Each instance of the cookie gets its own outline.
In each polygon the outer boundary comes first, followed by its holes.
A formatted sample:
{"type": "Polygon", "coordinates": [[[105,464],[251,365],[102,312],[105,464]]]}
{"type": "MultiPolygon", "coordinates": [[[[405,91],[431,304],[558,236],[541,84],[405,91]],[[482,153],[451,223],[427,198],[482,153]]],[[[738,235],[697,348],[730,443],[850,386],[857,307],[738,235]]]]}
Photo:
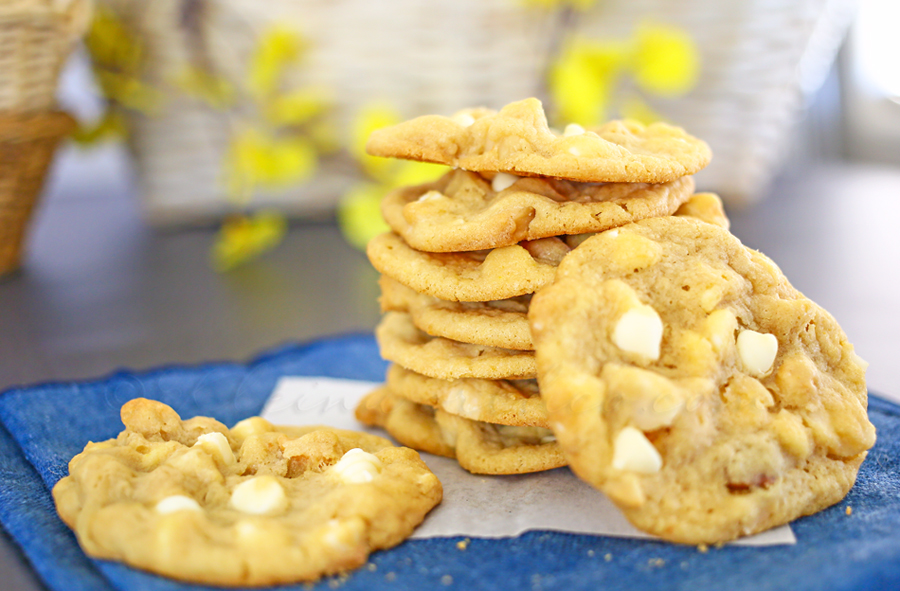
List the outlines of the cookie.
{"type": "Polygon", "coordinates": [[[441,380],[419,374],[393,363],[387,371],[386,386],[394,393],[413,402],[438,408],[454,415],[473,420],[513,426],[532,426],[549,428],[546,407],[540,395],[537,380],[491,380],[472,378],[453,380],[441,380]]]}
{"type": "Polygon", "coordinates": [[[552,469],[565,465],[565,459],[551,431],[537,427],[520,427],[499,425],[466,419],[429,406],[415,403],[393,393],[388,388],[381,388],[364,397],[356,411],[357,419],[368,425],[382,427],[399,442],[423,451],[456,459],[462,468],[470,472],[480,474],[521,474],[552,469]]]}
{"type": "MultiPolygon", "coordinates": [[[[532,293],[552,282],[558,265],[569,251],[592,234],[583,234],[544,238],[495,249],[453,253],[429,253],[413,249],[398,235],[390,232],[378,236],[369,242],[367,253],[374,267],[383,274],[414,290],[443,300],[482,302],[507,299],[532,293]]],[[[699,193],[691,196],[676,212],[676,216],[691,217],[727,228],[729,223],[718,196],[711,193],[699,193]]]]}
{"type": "Polygon", "coordinates": [[[393,393],[386,387],[380,387],[365,396],[359,403],[355,411],[356,418],[365,425],[382,428],[403,445],[432,454],[452,458],[456,456],[453,442],[448,442],[444,437],[434,417],[434,408],[412,402],[393,393]]]}
{"type": "Polygon", "coordinates": [[[69,473],[52,490],[60,518],[74,530],[83,549],[93,557],[121,561],[141,569],[187,581],[217,585],[266,585],[311,580],[361,566],[372,550],[394,546],[407,537],[442,497],[442,486],[413,450],[393,447],[388,440],[371,435],[325,428],[276,428],[258,416],[242,421],[230,429],[210,418],[199,417],[183,421],[168,405],[138,398],[125,404],[120,412],[125,428],[116,439],[90,444],[69,462],[69,473]]]}
{"type": "Polygon", "coordinates": [[[621,182],[664,183],[696,173],[710,162],[711,152],[707,144],[676,127],[661,122],[645,126],[634,121],[613,121],[586,131],[578,125],[571,125],[561,134],[550,129],[541,102],[533,97],[507,105],[498,112],[485,109],[464,110],[452,117],[425,115],[372,133],[365,148],[371,155],[439,163],[471,171],[495,171],[527,176],[545,176],[584,182],[621,182]]]}
{"type": "Polygon", "coordinates": [[[485,251],[475,251],[452,253],[427,253],[410,248],[397,234],[388,232],[375,237],[367,244],[367,255],[373,266],[381,273],[421,293],[445,300],[479,302],[506,299],[532,293],[552,281],[558,263],[570,249],[559,238],[551,238],[485,251]]]}
{"type": "Polygon", "coordinates": [[[505,379],[534,378],[536,374],[534,352],[498,348],[459,342],[441,337],[432,337],[416,328],[407,313],[391,312],[384,315],[375,332],[382,357],[419,373],[435,378],[448,380],[464,378],[505,379]]]}
{"type": "Polygon", "coordinates": [[[507,174],[486,173],[487,178],[477,173],[454,169],[434,183],[397,189],[389,193],[382,202],[383,217],[390,227],[414,249],[432,252],[460,252],[510,246],[522,241],[561,235],[598,232],[645,218],[672,214],[694,191],[693,177],[682,177],[663,184],[627,183],[582,183],[543,177],[517,177],[507,174]]]}
{"type": "Polygon", "coordinates": [[[533,349],[527,315],[531,294],[508,299],[485,302],[453,302],[418,293],[389,277],[382,276],[379,281],[381,289],[380,305],[383,312],[391,311],[408,312],[416,327],[432,336],[438,336],[463,342],[510,349],[527,350],[533,349]]]}
{"type": "Polygon", "coordinates": [[[832,316],[793,288],[775,264],[763,255],[745,247],[725,229],[682,216],[646,220],[592,236],[561,263],[555,283],[534,296],[529,313],[535,344],[541,390],[552,427],[575,473],[607,494],[636,527],[672,541],[694,544],[719,542],[771,528],[837,503],[849,490],[876,435],[866,413],[865,366],[832,316]]]}
{"type": "Polygon", "coordinates": [[[721,227],[729,230],[730,222],[724,210],[723,204],[719,196],[713,193],[705,192],[694,194],[676,210],[675,215],[683,217],[690,217],[704,221],[721,227]]]}

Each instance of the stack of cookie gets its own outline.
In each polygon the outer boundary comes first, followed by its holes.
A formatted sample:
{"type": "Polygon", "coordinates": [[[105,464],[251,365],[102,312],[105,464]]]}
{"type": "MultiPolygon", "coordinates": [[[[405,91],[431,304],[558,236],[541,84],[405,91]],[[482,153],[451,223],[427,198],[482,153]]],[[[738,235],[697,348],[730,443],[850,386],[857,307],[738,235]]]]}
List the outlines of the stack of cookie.
{"type": "Polygon", "coordinates": [[[496,111],[475,108],[451,117],[425,116],[374,133],[367,147],[371,154],[445,164],[452,169],[434,183],[404,188],[385,196],[382,212],[392,231],[370,241],[367,256],[380,273],[384,317],[376,332],[382,356],[392,362],[384,387],[369,395],[357,408],[357,417],[366,424],[381,426],[405,446],[457,459],[463,468],[478,473],[511,475],[560,467],[567,462],[552,430],[538,386],[534,346],[527,315],[532,295],[553,282],[561,260],[590,235],[643,219],[664,216],[693,216],[727,227],[720,200],[713,194],[695,194],[692,175],[708,163],[711,154],[706,144],[665,123],[644,126],[631,122],[612,122],[591,131],[571,124],[561,134],[549,127],[540,101],[530,98],[496,111]]]}
{"type": "Polygon", "coordinates": [[[613,122],[591,131],[572,124],[559,134],[550,129],[538,100],[510,104],[500,111],[471,110],[451,118],[427,116],[372,134],[369,153],[447,164],[455,168],[435,183],[400,190],[386,197],[382,211],[393,231],[371,241],[367,254],[381,274],[385,317],[377,333],[383,356],[393,362],[385,386],[363,401],[356,414],[365,423],[381,425],[407,446],[455,457],[466,470],[487,473],[517,473],[551,468],[567,462],[578,476],[606,494],[636,527],[674,542],[710,544],[761,531],[835,504],[849,491],[876,433],[866,414],[865,366],[832,316],[793,288],[772,260],[742,245],[731,233],[717,196],[693,193],[692,175],[711,158],[707,145],[672,126],[613,122]]]}

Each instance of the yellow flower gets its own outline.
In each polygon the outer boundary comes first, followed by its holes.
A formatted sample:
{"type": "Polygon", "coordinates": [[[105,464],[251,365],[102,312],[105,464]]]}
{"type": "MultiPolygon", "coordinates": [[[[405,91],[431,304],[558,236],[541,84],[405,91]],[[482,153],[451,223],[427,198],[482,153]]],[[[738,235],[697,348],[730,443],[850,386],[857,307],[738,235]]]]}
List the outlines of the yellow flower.
{"type": "Polygon", "coordinates": [[[220,229],[213,247],[212,256],[214,268],[218,271],[226,271],[257,257],[280,243],[286,233],[287,225],[285,218],[279,213],[268,211],[262,211],[253,216],[237,216],[226,220],[220,229]]]}
{"type": "Polygon", "coordinates": [[[639,25],[636,32],[636,46],[633,62],[634,79],[645,91],[662,96],[678,96],[690,90],[696,83],[699,73],[700,62],[698,49],[689,34],[680,28],[646,22],[639,25]]]}
{"type": "Polygon", "coordinates": [[[270,99],[264,106],[265,115],[268,121],[276,126],[287,125],[298,125],[306,123],[325,112],[329,102],[321,91],[301,89],[295,91],[280,93],[270,99]]]}
{"type": "Polygon", "coordinates": [[[616,80],[627,61],[627,48],[625,44],[613,42],[593,42],[577,38],[568,43],[560,57],[550,70],[549,87],[558,117],[562,122],[575,122],[588,126],[596,125],[606,119],[616,80]]]}
{"type": "Polygon", "coordinates": [[[251,58],[249,71],[248,84],[249,91],[261,101],[275,92],[278,84],[287,66],[299,59],[306,48],[306,44],[300,36],[295,32],[282,27],[276,27],[261,36],[257,47],[251,58]]]}
{"type": "Polygon", "coordinates": [[[261,186],[273,188],[284,187],[310,178],[315,172],[317,165],[317,157],[315,148],[310,140],[302,136],[275,137],[254,128],[248,128],[235,133],[230,144],[226,161],[226,183],[229,197],[240,203],[248,201],[254,189],[261,186]]]}
{"type": "Polygon", "coordinates": [[[95,124],[91,126],[85,126],[80,124],[73,133],[72,138],[76,143],[83,145],[90,145],[108,137],[122,137],[126,135],[127,129],[124,117],[120,110],[113,110],[107,109],[100,120],[95,124]]]}
{"type": "Polygon", "coordinates": [[[85,38],[85,43],[95,64],[99,64],[103,67],[131,73],[135,73],[140,67],[142,59],[142,49],[135,36],[109,8],[99,4],[95,9],[93,18],[85,38]]]}
{"type": "Polygon", "coordinates": [[[431,163],[405,160],[396,161],[397,166],[393,175],[386,184],[386,187],[391,189],[401,187],[417,185],[430,182],[435,180],[447,172],[450,169],[446,166],[431,163]]]}
{"type": "Polygon", "coordinates": [[[649,94],[670,97],[685,93],[695,85],[699,72],[699,53],[694,42],[686,32],[676,27],[644,22],[640,24],[629,39],[622,41],[590,41],[577,37],[568,41],[557,59],[552,63],[548,76],[548,85],[558,124],[574,122],[589,126],[598,124],[606,119],[610,111],[617,110],[620,116],[628,116],[644,121],[661,119],[648,106],[637,98],[623,99],[617,95],[622,79],[629,75],[638,87],[649,94]]]}
{"type": "Polygon", "coordinates": [[[384,187],[370,183],[360,183],[351,188],[342,198],[338,205],[337,214],[338,223],[347,241],[354,246],[360,249],[365,249],[368,241],[389,229],[381,216],[380,204],[385,191],[384,187]]]}
{"type": "Polygon", "coordinates": [[[233,105],[236,99],[236,90],[232,84],[222,76],[218,76],[201,68],[193,66],[188,66],[173,80],[174,84],[189,96],[203,101],[215,109],[225,109],[233,105]]]}
{"type": "Polygon", "coordinates": [[[152,113],[158,110],[163,101],[163,95],[160,91],[145,83],[135,76],[107,70],[98,70],[95,72],[98,83],[106,97],[128,108],[144,113],[152,113]]]}
{"type": "Polygon", "coordinates": [[[362,166],[366,174],[376,180],[387,183],[393,175],[398,163],[396,160],[368,155],[365,148],[368,139],[372,132],[378,129],[398,123],[401,119],[400,114],[390,106],[382,103],[365,106],[352,124],[348,148],[351,154],[362,166]]]}
{"type": "Polygon", "coordinates": [[[343,197],[338,208],[338,223],[346,239],[354,246],[363,249],[370,239],[388,229],[380,214],[380,203],[386,192],[397,187],[422,184],[436,179],[448,170],[446,166],[413,161],[372,157],[365,152],[365,145],[369,136],[374,130],[400,122],[400,116],[393,108],[384,104],[372,104],[362,110],[353,125],[348,149],[361,165],[364,171],[374,182],[365,182],[354,185],[343,197]]]}

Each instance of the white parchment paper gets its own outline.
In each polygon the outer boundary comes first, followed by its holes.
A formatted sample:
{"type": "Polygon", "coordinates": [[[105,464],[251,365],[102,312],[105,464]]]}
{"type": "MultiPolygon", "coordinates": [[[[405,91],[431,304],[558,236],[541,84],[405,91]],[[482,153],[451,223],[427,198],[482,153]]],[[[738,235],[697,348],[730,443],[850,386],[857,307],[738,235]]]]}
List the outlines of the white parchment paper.
{"type": "MultiPolygon", "coordinates": [[[[614,505],[601,493],[576,477],[568,468],[517,476],[494,476],[474,475],[462,470],[454,460],[421,452],[423,459],[440,480],[444,489],[443,501],[414,533],[413,538],[466,536],[475,537],[513,537],[529,530],[550,530],[621,537],[648,538],[652,537],[632,527],[614,505]]],[[[379,384],[368,382],[316,377],[284,377],[278,383],[261,415],[274,424],[291,425],[325,425],[337,428],[371,432],[384,436],[383,432],[365,427],[354,419],[354,409],[361,398],[379,384]]],[[[794,544],[796,540],[790,526],[783,526],[733,543],[744,545],[794,544]]]]}

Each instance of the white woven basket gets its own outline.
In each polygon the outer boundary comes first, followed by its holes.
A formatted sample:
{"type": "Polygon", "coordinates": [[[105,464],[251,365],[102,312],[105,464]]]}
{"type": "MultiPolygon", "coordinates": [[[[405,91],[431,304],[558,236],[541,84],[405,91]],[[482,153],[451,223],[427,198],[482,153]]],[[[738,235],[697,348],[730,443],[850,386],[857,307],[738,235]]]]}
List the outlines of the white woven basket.
{"type": "MultiPolygon", "coordinates": [[[[274,24],[293,27],[312,44],[308,59],[287,77],[287,87],[327,87],[335,99],[334,116],[342,138],[362,107],[378,100],[392,104],[404,118],[430,112],[447,114],[475,104],[496,107],[529,96],[540,96],[555,18],[546,12],[525,6],[520,0],[433,0],[429,2],[373,0],[98,0],[113,9],[145,45],[147,80],[167,93],[162,111],[152,115],[133,113],[129,116],[130,137],[150,218],[160,222],[181,222],[216,217],[232,209],[224,197],[222,168],[233,115],[213,109],[172,89],[166,82],[195,59],[199,37],[207,64],[215,73],[239,85],[246,77],[249,56],[260,36],[274,24]]],[[[748,203],[758,198],[781,161],[793,120],[801,105],[801,88],[810,78],[810,66],[830,63],[848,19],[848,0],[747,0],[740,2],[712,2],[701,0],[607,0],[577,18],[571,31],[590,38],[622,38],[643,18],[676,25],[688,31],[699,45],[703,65],[698,87],[682,98],[652,103],[665,117],[712,144],[714,162],[698,176],[698,187],[720,192],[728,203],[748,203]]],[[[343,190],[356,179],[353,161],[345,154],[327,159],[314,180],[282,191],[255,195],[255,205],[275,205],[292,214],[311,216],[331,212],[343,190]]]]}

